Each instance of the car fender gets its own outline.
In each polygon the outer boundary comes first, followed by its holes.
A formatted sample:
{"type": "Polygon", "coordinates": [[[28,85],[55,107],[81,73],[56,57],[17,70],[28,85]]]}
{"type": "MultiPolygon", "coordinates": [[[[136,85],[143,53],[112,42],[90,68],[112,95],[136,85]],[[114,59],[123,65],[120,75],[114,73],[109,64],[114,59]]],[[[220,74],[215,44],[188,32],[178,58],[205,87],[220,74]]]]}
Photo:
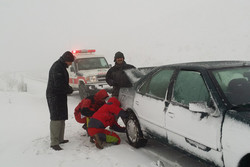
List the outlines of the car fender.
{"type": "Polygon", "coordinates": [[[225,166],[230,167],[234,167],[238,166],[240,161],[244,157],[248,154],[250,154],[250,147],[249,143],[250,139],[250,125],[235,119],[229,115],[226,114],[225,117],[222,130],[222,137],[223,157],[225,166]],[[244,136],[244,138],[241,137],[244,136]]]}
{"type": "Polygon", "coordinates": [[[134,107],[133,109],[134,103],[134,98],[135,90],[131,88],[122,88],[119,90],[119,94],[118,99],[121,103],[121,107],[125,110],[129,109],[129,108],[133,110],[134,112],[134,107]]]}

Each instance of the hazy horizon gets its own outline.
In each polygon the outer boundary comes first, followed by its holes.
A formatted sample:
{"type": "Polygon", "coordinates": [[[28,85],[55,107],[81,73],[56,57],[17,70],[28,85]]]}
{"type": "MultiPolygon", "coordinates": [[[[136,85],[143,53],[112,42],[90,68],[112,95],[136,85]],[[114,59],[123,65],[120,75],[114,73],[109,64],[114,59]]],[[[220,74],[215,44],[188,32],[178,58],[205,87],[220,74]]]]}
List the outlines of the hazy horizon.
{"type": "Polygon", "coordinates": [[[2,60],[1,71],[18,70],[45,70],[67,50],[80,49],[96,49],[97,53],[105,56],[112,65],[115,52],[120,51],[124,53],[126,62],[139,67],[191,61],[224,60],[249,60],[248,55],[250,48],[250,1],[244,0],[223,0],[219,1],[213,0],[208,1],[204,0],[192,0],[188,1],[182,0],[173,1],[169,0],[136,0],[132,1],[124,0],[108,0],[104,1],[98,0],[57,0],[53,1],[45,0],[41,1],[27,0],[20,1],[16,0],[0,0],[0,17],[2,21],[0,35],[0,48],[2,52],[2,60]]]}

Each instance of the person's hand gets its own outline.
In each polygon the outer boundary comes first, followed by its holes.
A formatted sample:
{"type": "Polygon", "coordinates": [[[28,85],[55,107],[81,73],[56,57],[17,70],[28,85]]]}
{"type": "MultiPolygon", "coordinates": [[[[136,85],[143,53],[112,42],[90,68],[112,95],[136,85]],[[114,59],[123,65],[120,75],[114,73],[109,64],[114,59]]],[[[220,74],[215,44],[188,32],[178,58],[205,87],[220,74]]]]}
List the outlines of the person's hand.
{"type": "Polygon", "coordinates": [[[73,93],[73,89],[70,85],[67,93],[68,94],[72,94],[73,93]]]}

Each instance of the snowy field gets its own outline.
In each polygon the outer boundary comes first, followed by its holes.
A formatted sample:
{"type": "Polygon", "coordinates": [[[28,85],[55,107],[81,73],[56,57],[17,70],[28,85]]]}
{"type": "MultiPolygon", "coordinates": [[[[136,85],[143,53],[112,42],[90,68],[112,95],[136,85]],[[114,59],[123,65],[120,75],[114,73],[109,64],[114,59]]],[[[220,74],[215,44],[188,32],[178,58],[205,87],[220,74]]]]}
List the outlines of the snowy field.
{"type": "Polygon", "coordinates": [[[80,100],[77,91],[68,97],[69,119],[66,123],[66,127],[65,138],[70,140],[69,143],[62,145],[63,151],[54,151],[49,146],[50,142],[49,135],[49,113],[45,96],[47,77],[47,73],[15,73],[8,75],[0,73],[0,99],[1,111],[0,132],[1,136],[0,149],[0,166],[7,167],[45,167],[77,167],[82,166],[97,167],[154,167],[161,166],[168,167],[207,167],[208,165],[196,159],[167,146],[164,146],[154,141],[149,141],[146,147],[138,149],[133,148],[127,143],[126,134],[119,134],[122,140],[120,145],[111,146],[107,146],[102,150],[97,149],[94,144],[90,143],[85,131],[81,128],[81,124],[77,123],[74,119],[73,114],[74,109],[80,100]]]}

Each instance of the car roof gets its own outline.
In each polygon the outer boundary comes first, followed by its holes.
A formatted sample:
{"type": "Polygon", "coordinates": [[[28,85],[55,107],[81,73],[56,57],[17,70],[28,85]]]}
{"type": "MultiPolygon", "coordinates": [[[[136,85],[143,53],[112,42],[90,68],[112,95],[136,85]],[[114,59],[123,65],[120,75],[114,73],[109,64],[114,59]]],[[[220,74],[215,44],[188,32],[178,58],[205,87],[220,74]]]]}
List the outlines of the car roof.
{"type": "Polygon", "coordinates": [[[201,62],[191,62],[183,63],[173,64],[161,66],[159,67],[169,67],[178,68],[195,69],[218,69],[222,68],[237,67],[246,66],[250,66],[250,61],[203,61],[201,62]]]}

